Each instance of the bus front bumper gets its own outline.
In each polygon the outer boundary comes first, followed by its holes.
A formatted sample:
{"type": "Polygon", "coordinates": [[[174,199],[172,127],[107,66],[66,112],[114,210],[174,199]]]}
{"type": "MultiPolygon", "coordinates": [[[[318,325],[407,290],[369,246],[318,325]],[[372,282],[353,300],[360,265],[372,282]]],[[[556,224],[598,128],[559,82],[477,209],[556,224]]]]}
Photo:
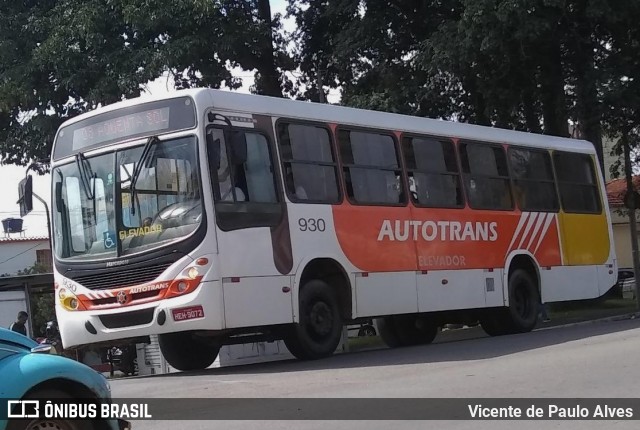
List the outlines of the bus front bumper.
{"type": "Polygon", "coordinates": [[[97,311],[69,311],[56,304],[56,312],[64,348],[174,332],[197,330],[222,330],[224,326],[222,284],[218,281],[208,281],[201,284],[197,290],[183,296],[160,300],[139,305],[97,311]]]}

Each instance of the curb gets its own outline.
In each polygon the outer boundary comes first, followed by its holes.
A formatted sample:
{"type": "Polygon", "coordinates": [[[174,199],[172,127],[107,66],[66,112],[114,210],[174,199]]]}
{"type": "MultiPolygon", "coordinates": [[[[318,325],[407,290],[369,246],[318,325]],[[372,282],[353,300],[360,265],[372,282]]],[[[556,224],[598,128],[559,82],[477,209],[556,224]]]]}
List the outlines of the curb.
{"type": "Polygon", "coordinates": [[[534,330],[534,331],[547,330],[558,328],[585,325],[597,323],[608,322],[620,321],[627,320],[640,319],[640,311],[635,312],[594,319],[572,322],[562,323],[546,327],[541,327],[534,330]]]}

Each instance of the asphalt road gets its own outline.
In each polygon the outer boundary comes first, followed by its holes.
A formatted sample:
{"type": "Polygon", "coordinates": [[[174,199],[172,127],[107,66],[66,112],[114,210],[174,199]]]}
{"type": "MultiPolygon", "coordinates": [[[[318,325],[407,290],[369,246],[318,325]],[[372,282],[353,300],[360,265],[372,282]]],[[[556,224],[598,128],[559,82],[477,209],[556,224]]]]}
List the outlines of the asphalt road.
{"type": "MultiPolygon", "coordinates": [[[[640,398],[640,319],[630,320],[589,323],[538,330],[528,334],[489,338],[477,329],[458,331],[442,335],[434,345],[399,349],[384,349],[336,355],[327,359],[311,362],[287,361],[158,376],[112,380],[113,398],[232,398],[239,397],[262,398],[308,398],[485,398],[640,398]]],[[[254,429],[405,429],[440,428],[453,429],[557,429],[636,429],[638,421],[405,421],[370,421],[206,421],[134,421],[134,429],[254,429]]],[[[200,411],[194,410],[189,415],[201,417],[200,411]]],[[[640,407],[634,414],[640,419],[640,407]]]]}

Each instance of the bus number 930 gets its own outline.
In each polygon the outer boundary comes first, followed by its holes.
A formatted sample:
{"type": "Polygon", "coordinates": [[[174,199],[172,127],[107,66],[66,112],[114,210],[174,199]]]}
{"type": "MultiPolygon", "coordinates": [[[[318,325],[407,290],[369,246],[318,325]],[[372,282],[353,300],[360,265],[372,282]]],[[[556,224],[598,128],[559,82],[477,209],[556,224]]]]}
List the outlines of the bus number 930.
{"type": "Polygon", "coordinates": [[[317,218],[319,219],[312,218],[300,218],[298,221],[300,231],[304,231],[315,232],[315,231],[324,232],[326,228],[326,224],[323,218],[317,218]]]}

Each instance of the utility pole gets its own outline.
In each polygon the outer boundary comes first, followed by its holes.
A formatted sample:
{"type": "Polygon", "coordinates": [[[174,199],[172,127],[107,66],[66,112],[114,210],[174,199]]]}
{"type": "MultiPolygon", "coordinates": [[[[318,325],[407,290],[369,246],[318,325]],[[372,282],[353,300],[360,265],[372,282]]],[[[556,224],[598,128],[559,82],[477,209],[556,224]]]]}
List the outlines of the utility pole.
{"type": "Polygon", "coordinates": [[[637,194],[633,186],[632,169],[630,153],[630,147],[628,139],[628,134],[624,132],[622,138],[625,162],[626,190],[625,202],[628,210],[629,218],[630,234],[632,249],[632,255],[634,271],[636,306],[640,310],[640,258],[638,247],[638,238],[636,218],[636,200],[637,194]]]}

